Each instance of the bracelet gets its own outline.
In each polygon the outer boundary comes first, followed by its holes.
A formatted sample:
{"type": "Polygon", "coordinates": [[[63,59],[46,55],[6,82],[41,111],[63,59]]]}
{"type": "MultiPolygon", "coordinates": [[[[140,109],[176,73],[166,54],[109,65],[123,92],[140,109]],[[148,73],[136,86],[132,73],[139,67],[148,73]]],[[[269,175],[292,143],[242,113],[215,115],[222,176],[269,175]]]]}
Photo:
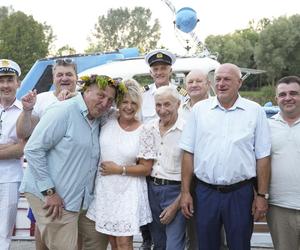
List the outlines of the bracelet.
{"type": "Polygon", "coordinates": [[[126,169],[127,171],[126,166],[122,166],[122,176],[126,176],[126,171],[127,173],[126,169]]]}

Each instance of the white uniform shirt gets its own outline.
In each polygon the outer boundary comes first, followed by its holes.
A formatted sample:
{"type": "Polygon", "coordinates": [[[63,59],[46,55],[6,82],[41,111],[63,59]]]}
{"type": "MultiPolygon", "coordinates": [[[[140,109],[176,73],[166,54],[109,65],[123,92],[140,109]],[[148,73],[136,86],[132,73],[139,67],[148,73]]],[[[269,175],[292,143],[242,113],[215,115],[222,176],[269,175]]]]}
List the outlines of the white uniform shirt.
{"type": "Polygon", "coordinates": [[[192,99],[188,98],[183,102],[182,102],[178,110],[178,115],[182,117],[183,119],[183,120],[187,121],[188,118],[190,114],[192,109],[191,104],[191,100],[192,99]]]}
{"type": "Polygon", "coordinates": [[[280,114],[277,114],[270,118],[269,121],[271,132],[271,140],[272,144],[271,157],[271,179],[269,193],[270,191],[270,203],[281,207],[283,207],[300,210],[300,119],[291,126],[288,125],[282,118],[280,114]]]}
{"type": "Polygon", "coordinates": [[[228,110],[224,109],[218,101],[217,97],[213,97],[202,101],[194,105],[190,116],[185,126],[180,142],[180,147],[185,150],[194,154],[194,171],[198,179],[213,184],[220,184],[227,185],[236,183],[256,176],[256,160],[270,155],[270,150],[271,146],[270,139],[270,134],[266,115],[263,109],[256,103],[243,98],[239,97],[233,106],[228,110]]]}
{"type": "MultiPolygon", "coordinates": [[[[16,122],[22,110],[22,105],[19,100],[15,100],[15,101],[10,107],[5,109],[0,105],[0,113],[2,113],[1,118],[2,124],[2,130],[0,138],[0,144],[5,144],[10,143],[14,144],[19,142],[16,133],[16,122]]],[[[23,176],[22,161],[21,159],[9,159],[5,160],[0,160],[0,183],[16,182],[20,182],[23,176]]]]}
{"type": "Polygon", "coordinates": [[[37,95],[37,98],[36,103],[34,107],[33,114],[34,115],[40,118],[41,118],[47,108],[54,103],[58,101],[57,97],[54,95],[54,91],[47,91],[49,92],[44,92],[37,95]]]}
{"type": "Polygon", "coordinates": [[[184,124],[184,122],[179,116],[176,122],[163,136],[160,135],[159,126],[159,118],[146,125],[150,127],[153,132],[155,143],[157,151],[157,158],[154,163],[151,175],[153,177],[170,180],[181,181],[181,165],[182,155],[183,151],[180,149],[178,144],[180,139],[184,124]]]}

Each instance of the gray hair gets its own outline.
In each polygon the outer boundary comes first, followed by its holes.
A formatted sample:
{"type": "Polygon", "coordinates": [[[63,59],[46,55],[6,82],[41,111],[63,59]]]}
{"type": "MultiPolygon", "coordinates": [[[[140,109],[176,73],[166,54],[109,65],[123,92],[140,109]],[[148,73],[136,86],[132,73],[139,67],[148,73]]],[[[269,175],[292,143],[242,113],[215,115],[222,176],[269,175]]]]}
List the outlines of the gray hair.
{"type": "Polygon", "coordinates": [[[155,93],[154,96],[155,100],[158,97],[164,96],[162,97],[170,96],[179,101],[181,100],[180,97],[180,96],[176,88],[169,86],[162,86],[158,88],[155,93]]]}

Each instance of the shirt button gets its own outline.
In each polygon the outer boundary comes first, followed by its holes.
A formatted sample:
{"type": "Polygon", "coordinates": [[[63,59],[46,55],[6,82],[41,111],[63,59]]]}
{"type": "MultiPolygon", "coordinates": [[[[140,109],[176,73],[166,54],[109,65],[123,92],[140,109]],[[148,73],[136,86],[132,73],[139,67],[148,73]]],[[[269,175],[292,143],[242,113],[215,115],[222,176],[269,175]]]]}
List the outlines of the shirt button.
{"type": "Polygon", "coordinates": [[[161,145],[163,145],[163,142],[161,142],[161,145]]]}

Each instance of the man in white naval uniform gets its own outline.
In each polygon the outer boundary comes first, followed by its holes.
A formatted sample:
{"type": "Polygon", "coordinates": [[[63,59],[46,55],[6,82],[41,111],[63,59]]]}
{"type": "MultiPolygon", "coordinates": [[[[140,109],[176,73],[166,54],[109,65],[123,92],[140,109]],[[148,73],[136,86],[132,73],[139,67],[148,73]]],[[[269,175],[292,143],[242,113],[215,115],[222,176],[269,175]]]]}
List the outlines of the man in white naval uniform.
{"type": "MultiPolygon", "coordinates": [[[[154,81],[152,84],[144,86],[143,101],[141,112],[142,122],[146,123],[152,120],[157,117],[155,109],[154,95],[158,87],[164,86],[171,85],[170,79],[172,72],[172,66],[176,60],[176,56],[170,52],[166,50],[161,49],[157,49],[150,52],[146,55],[145,59],[146,63],[150,66],[150,73],[154,81]]],[[[181,88],[174,85],[173,84],[174,88],[177,88],[181,95],[186,95],[186,92],[181,94],[181,88]]]]}

